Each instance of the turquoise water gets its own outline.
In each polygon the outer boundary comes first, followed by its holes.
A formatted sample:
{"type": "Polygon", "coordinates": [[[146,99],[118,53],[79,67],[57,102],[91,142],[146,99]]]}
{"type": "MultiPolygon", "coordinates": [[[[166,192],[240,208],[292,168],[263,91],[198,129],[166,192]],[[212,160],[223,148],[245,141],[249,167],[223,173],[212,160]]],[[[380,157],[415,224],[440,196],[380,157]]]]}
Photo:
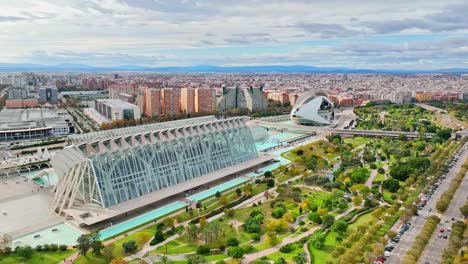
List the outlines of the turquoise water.
{"type": "Polygon", "coordinates": [[[114,236],[122,233],[133,228],[148,222],[169,214],[187,206],[184,202],[175,202],[165,206],[144,214],[115,225],[100,231],[100,236],[101,240],[104,240],[114,236]]]}
{"type": "Polygon", "coordinates": [[[34,247],[38,245],[49,244],[56,244],[75,245],[77,239],[82,233],[78,229],[74,228],[67,224],[62,223],[60,224],[51,226],[29,234],[18,237],[13,239],[12,243],[12,247],[30,245],[28,246],[34,247]],[[38,235],[40,237],[33,238],[38,235]],[[56,232],[51,230],[56,229],[56,232]]]}
{"type": "Polygon", "coordinates": [[[303,134],[298,133],[288,132],[281,132],[283,133],[278,133],[274,134],[274,133],[269,134],[269,135],[270,136],[263,140],[255,142],[256,147],[257,151],[261,151],[274,147],[276,147],[282,144],[282,142],[283,142],[288,139],[297,137],[303,134]]]}
{"type": "Polygon", "coordinates": [[[250,180],[243,178],[237,178],[219,185],[211,188],[207,190],[188,197],[186,198],[193,201],[200,201],[207,198],[215,195],[217,191],[221,192],[246,182],[250,180]]]}
{"type": "Polygon", "coordinates": [[[282,157],[278,155],[275,159],[281,161],[279,162],[273,163],[267,166],[263,167],[259,169],[258,170],[259,173],[252,172],[247,174],[247,176],[255,178],[256,177],[261,176],[263,175],[265,171],[271,171],[276,169],[281,166],[289,164],[290,162],[289,160],[282,157]]]}

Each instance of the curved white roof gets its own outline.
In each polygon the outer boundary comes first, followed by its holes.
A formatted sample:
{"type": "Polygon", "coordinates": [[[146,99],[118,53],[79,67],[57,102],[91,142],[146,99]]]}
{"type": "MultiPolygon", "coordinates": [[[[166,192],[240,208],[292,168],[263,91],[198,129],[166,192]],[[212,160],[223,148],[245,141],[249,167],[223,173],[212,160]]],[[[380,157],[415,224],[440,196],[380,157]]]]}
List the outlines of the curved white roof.
{"type": "Polygon", "coordinates": [[[297,102],[294,106],[291,112],[291,119],[299,123],[304,124],[326,125],[330,125],[331,123],[329,120],[325,119],[321,113],[333,112],[333,104],[324,93],[315,93],[311,91],[305,93],[299,98],[297,102]],[[321,109],[324,105],[328,105],[330,107],[327,109],[321,109]]]}

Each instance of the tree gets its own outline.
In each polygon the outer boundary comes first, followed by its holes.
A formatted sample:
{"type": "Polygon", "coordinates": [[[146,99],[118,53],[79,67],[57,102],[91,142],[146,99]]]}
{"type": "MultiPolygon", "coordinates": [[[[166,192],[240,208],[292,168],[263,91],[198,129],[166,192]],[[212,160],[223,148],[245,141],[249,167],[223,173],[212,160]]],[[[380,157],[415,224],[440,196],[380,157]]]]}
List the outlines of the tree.
{"type": "Polygon", "coordinates": [[[221,197],[221,192],[217,191],[215,194],[216,199],[217,198],[221,197]]]}
{"type": "Polygon", "coordinates": [[[158,228],[156,232],[155,233],[154,240],[153,238],[152,244],[156,245],[157,244],[158,244],[164,241],[165,239],[165,237],[163,231],[160,229],[162,228],[158,228]]]}
{"type": "Polygon", "coordinates": [[[266,182],[267,186],[270,188],[274,187],[275,185],[275,183],[273,179],[268,179],[266,182]]]}
{"type": "Polygon", "coordinates": [[[115,247],[115,244],[111,243],[104,247],[104,249],[102,251],[102,256],[103,254],[105,261],[106,259],[106,263],[108,263],[112,260],[113,256],[113,251],[115,247]]]}
{"type": "Polygon", "coordinates": [[[23,259],[26,260],[30,258],[34,252],[34,250],[29,246],[25,246],[23,247],[19,247],[16,251],[18,255],[19,256],[23,259]]]}
{"type": "Polygon", "coordinates": [[[335,220],[335,217],[333,215],[327,214],[322,217],[322,224],[324,228],[328,228],[332,226],[335,220]]]}
{"type": "Polygon", "coordinates": [[[325,241],[326,237],[323,233],[319,231],[320,232],[315,232],[312,236],[310,242],[313,247],[317,249],[319,249],[323,248],[325,241]]]}
{"type": "Polygon", "coordinates": [[[344,220],[340,219],[333,223],[332,230],[340,234],[340,235],[344,235],[346,233],[348,226],[348,225],[344,220]]]}
{"type": "Polygon", "coordinates": [[[233,246],[238,246],[239,244],[239,242],[237,238],[229,238],[226,242],[226,246],[230,247],[233,246]]]}
{"type": "Polygon", "coordinates": [[[358,206],[362,204],[362,198],[358,196],[354,196],[352,199],[354,205],[358,206]]]}
{"type": "Polygon", "coordinates": [[[353,168],[353,169],[349,177],[354,183],[365,183],[370,174],[370,172],[365,168],[353,168]]]}
{"type": "Polygon", "coordinates": [[[300,149],[296,151],[296,155],[298,156],[302,156],[304,154],[304,150],[300,149]]]}
{"type": "Polygon", "coordinates": [[[91,247],[93,251],[93,253],[97,256],[101,256],[101,251],[104,247],[102,243],[102,241],[98,240],[96,240],[92,242],[91,247]]]}
{"type": "Polygon", "coordinates": [[[240,196],[242,194],[242,190],[240,188],[236,188],[236,190],[235,190],[237,195],[240,196]]]}
{"type": "Polygon", "coordinates": [[[308,219],[317,224],[321,224],[322,223],[322,219],[320,215],[316,212],[312,212],[314,213],[309,214],[308,219]]]}
{"type": "Polygon", "coordinates": [[[260,223],[259,223],[257,219],[252,218],[248,218],[244,224],[243,226],[246,231],[246,232],[251,233],[260,233],[261,229],[260,223]]]}
{"type": "Polygon", "coordinates": [[[87,256],[86,255],[87,253],[90,248],[92,243],[91,238],[89,235],[90,234],[84,234],[77,238],[77,247],[79,250],[81,255],[87,256]]]}
{"type": "Polygon", "coordinates": [[[461,208],[460,206],[460,211],[465,218],[468,217],[468,202],[465,202],[461,208]]]}
{"type": "Polygon", "coordinates": [[[394,193],[398,191],[400,188],[400,182],[398,180],[394,179],[387,179],[382,182],[382,187],[385,189],[389,190],[389,191],[394,193]]]}
{"type": "Polygon", "coordinates": [[[270,171],[265,171],[264,174],[265,177],[268,178],[272,177],[272,172],[270,171]]]}
{"type": "Polygon", "coordinates": [[[390,168],[390,176],[391,176],[395,179],[402,181],[405,181],[410,175],[414,170],[414,168],[408,164],[404,163],[400,164],[394,165],[390,168]]]}
{"type": "Polygon", "coordinates": [[[265,239],[266,243],[270,245],[270,246],[274,246],[278,244],[279,243],[278,238],[276,234],[277,233],[271,232],[267,234],[265,239]]]}
{"type": "Polygon", "coordinates": [[[235,246],[228,248],[228,255],[235,259],[239,259],[243,257],[244,253],[244,251],[242,247],[235,246]]]}
{"type": "Polygon", "coordinates": [[[138,250],[138,246],[136,242],[134,240],[130,240],[128,241],[123,243],[123,246],[122,244],[125,253],[129,254],[134,253],[138,250]]]}

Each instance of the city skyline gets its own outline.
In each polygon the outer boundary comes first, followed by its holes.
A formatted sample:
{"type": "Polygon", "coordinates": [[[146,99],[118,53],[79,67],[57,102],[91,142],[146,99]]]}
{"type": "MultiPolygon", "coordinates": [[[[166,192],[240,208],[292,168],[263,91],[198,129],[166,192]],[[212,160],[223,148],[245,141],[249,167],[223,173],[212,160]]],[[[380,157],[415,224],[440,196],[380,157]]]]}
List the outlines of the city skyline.
{"type": "Polygon", "coordinates": [[[3,3],[0,12],[0,43],[4,44],[0,54],[0,64],[82,64],[105,67],[124,65],[133,65],[153,67],[207,65],[225,66],[302,65],[322,67],[343,67],[357,69],[428,70],[452,68],[468,68],[468,24],[464,14],[468,11],[468,4],[461,1],[430,2],[424,1],[392,1],[391,7],[382,0],[364,4],[358,1],[287,1],[273,1],[265,2],[239,1],[234,4],[223,1],[119,1],[115,0],[97,1],[66,1],[46,0],[34,1],[24,0],[3,3]]]}

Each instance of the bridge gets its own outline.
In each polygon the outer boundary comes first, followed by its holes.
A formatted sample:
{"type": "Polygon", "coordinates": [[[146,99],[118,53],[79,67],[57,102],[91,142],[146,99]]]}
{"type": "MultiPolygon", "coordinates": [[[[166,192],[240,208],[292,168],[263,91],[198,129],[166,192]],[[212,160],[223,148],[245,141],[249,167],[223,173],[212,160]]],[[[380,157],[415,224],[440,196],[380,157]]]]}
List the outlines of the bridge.
{"type": "MultiPolygon", "coordinates": [[[[343,129],[338,129],[331,127],[327,127],[307,126],[295,124],[288,124],[276,122],[270,122],[262,120],[254,120],[254,122],[260,126],[271,129],[279,129],[292,131],[304,133],[315,132],[328,132],[334,134],[346,135],[353,136],[370,136],[397,137],[404,134],[407,138],[415,138],[421,135],[417,132],[392,131],[370,130],[365,130],[343,129]]],[[[434,134],[430,133],[426,133],[425,136],[427,138],[432,138],[434,134]]]]}

